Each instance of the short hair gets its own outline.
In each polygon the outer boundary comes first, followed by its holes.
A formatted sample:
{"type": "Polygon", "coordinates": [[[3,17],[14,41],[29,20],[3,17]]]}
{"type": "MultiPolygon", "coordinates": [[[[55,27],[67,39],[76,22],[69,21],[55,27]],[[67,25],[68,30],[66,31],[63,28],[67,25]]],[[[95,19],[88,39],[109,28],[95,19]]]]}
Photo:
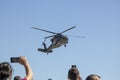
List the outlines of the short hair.
{"type": "Polygon", "coordinates": [[[20,76],[16,76],[15,75],[14,80],[21,80],[21,77],[20,76]]]}
{"type": "Polygon", "coordinates": [[[89,74],[91,75],[87,76],[86,80],[94,80],[94,78],[92,77],[97,76],[99,79],[102,78],[98,75],[94,74],[89,74]]]}
{"type": "Polygon", "coordinates": [[[1,64],[0,62],[0,73],[1,77],[0,75],[0,80],[6,79],[12,76],[13,69],[12,68],[10,64],[11,63],[6,62],[2,62],[1,64]]]}
{"type": "Polygon", "coordinates": [[[68,79],[75,80],[79,77],[81,77],[79,75],[79,71],[76,66],[77,65],[71,65],[71,67],[68,72],[68,79]]]}

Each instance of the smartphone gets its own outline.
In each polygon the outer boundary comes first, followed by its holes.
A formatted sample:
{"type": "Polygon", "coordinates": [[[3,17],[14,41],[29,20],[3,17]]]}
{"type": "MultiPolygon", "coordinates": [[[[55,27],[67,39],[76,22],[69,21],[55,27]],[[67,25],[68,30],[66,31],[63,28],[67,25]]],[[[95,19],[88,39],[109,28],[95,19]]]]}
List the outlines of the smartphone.
{"type": "Polygon", "coordinates": [[[18,63],[20,58],[21,57],[11,57],[10,59],[11,63],[18,63]]]}
{"type": "Polygon", "coordinates": [[[72,65],[71,67],[76,67],[74,68],[78,67],[76,65],[72,65]]]}

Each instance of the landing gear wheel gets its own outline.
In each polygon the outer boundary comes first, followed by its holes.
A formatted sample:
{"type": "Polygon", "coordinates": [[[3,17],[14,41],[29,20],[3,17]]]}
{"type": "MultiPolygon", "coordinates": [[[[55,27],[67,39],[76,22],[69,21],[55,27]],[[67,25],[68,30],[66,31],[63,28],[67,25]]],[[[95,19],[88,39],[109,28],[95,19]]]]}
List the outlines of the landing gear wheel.
{"type": "Polygon", "coordinates": [[[66,47],[66,45],[63,46],[66,47]]]}

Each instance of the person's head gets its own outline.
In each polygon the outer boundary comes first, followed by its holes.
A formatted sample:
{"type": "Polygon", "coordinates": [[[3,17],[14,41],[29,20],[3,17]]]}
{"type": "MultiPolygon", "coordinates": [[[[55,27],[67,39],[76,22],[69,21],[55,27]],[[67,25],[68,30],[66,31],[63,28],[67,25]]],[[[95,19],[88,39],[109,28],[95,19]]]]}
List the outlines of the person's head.
{"type": "Polygon", "coordinates": [[[80,78],[79,70],[78,70],[76,65],[71,65],[71,68],[69,69],[68,76],[69,80],[82,80],[81,76],[80,78]]]}
{"type": "Polygon", "coordinates": [[[90,74],[92,75],[87,76],[86,80],[100,80],[100,76],[95,74],[90,74]]]}
{"type": "Polygon", "coordinates": [[[0,63],[0,73],[1,77],[0,75],[0,80],[11,80],[12,76],[13,69],[12,69],[11,65],[7,62],[4,62],[0,63]]]}
{"type": "Polygon", "coordinates": [[[14,80],[21,80],[21,77],[20,76],[16,76],[15,75],[14,80]]]}

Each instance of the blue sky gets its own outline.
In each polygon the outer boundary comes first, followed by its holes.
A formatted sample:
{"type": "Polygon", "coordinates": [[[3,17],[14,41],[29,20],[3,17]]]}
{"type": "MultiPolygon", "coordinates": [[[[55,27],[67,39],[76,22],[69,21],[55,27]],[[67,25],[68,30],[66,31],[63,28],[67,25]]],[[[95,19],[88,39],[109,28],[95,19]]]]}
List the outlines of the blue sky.
{"type": "MultiPolygon", "coordinates": [[[[118,0],[0,0],[0,54],[0,62],[5,61],[9,61],[9,58],[13,56],[26,56],[30,64],[34,74],[34,80],[48,80],[46,79],[51,78],[54,80],[66,80],[67,78],[67,74],[68,70],[71,66],[73,64],[77,65],[83,80],[90,74],[97,74],[101,76],[101,80],[118,80],[120,79],[119,75],[120,71],[120,62],[119,64],[120,58],[120,1],[118,0]],[[59,32],[63,31],[68,28],[73,26],[77,27],[63,34],[66,35],[71,35],[67,37],[69,37],[69,42],[66,48],[65,47],[61,47],[53,50],[53,53],[48,55],[42,53],[37,51],[37,48],[44,47],[42,46],[43,38],[52,34],[32,29],[30,28],[33,26],[55,32],[59,32]],[[70,36],[84,36],[87,38],[83,39],[79,38],[71,37],[70,36]]],[[[24,67],[18,64],[11,64],[14,70],[14,72],[13,76],[17,75],[21,75],[23,78],[25,74],[24,67]]],[[[47,47],[50,44],[49,39],[47,41],[47,47]]]]}

